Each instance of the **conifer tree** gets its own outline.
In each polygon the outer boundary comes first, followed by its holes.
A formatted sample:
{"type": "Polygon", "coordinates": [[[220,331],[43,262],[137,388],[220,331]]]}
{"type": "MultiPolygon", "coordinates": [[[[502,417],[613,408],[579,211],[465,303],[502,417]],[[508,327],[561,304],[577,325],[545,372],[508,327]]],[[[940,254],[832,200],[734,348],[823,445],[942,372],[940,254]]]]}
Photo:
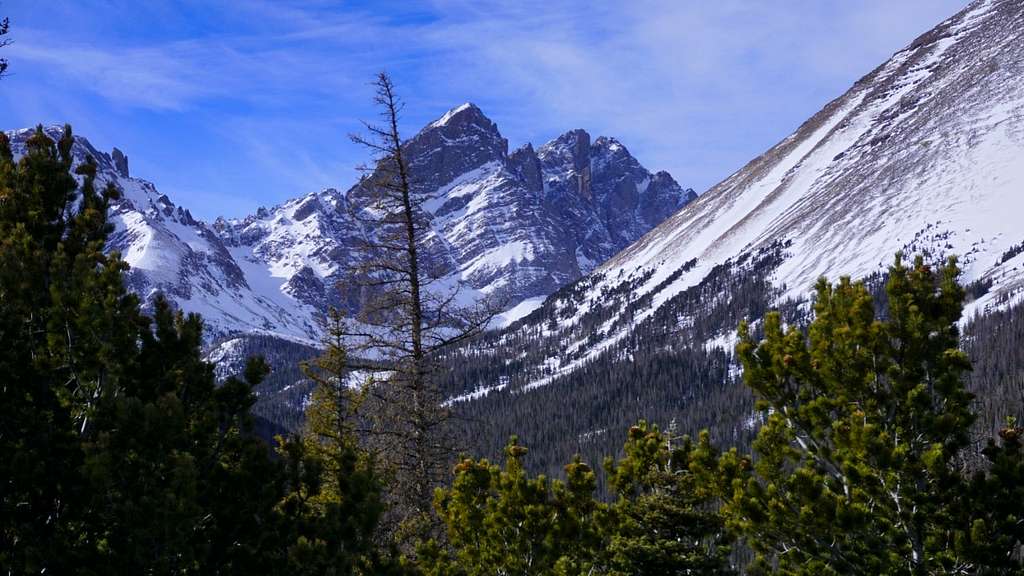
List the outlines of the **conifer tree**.
{"type": "MultiPolygon", "coordinates": [[[[10,40],[4,37],[9,33],[9,18],[5,17],[0,20],[0,49],[10,44],[10,40]]],[[[2,78],[8,69],[9,64],[7,60],[3,58],[0,58],[0,78],[2,78]]]]}
{"type": "Polygon", "coordinates": [[[290,574],[386,574],[400,569],[387,547],[377,545],[378,530],[384,507],[381,496],[381,483],[371,454],[360,447],[356,433],[356,410],[361,396],[360,391],[349,386],[342,314],[333,308],[327,312],[323,354],[303,367],[303,371],[316,385],[306,411],[306,422],[302,436],[283,443],[281,453],[287,461],[291,490],[280,507],[292,521],[294,532],[289,535],[288,563],[290,574]]]}
{"type": "Polygon", "coordinates": [[[0,395],[0,475],[5,483],[0,495],[3,523],[0,562],[16,571],[60,570],[72,562],[80,537],[74,528],[84,510],[78,504],[87,488],[77,471],[83,460],[82,441],[95,435],[92,420],[104,398],[112,396],[125,372],[121,359],[131,362],[140,320],[135,299],[126,293],[120,280],[124,264],[116,255],[108,257],[102,253],[108,228],[105,204],[118,193],[109,186],[100,195],[94,188],[95,164],[87,159],[77,170],[83,181],[78,209],[70,208],[79,186],[71,172],[73,139],[68,126],[56,143],[39,128],[27,139],[25,156],[15,163],[7,136],[0,133],[0,366],[4,380],[0,395]]]}
{"type": "Polygon", "coordinates": [[[432,542],[420,547],[420,567],[428,575],[457,574],[472,576],[491,574],[586,575],[601,574],[616,575],[733,574],[728,561],[730,535],[726,532],[723,519],[715,510],[719,488],[717,473],[718,456],[705,433],[696,444],[684,438],[673,444],[669,437],[643,422],[630,429],[622,458],[605,462],[616,500],[608,505],[596,497],[596,474],[577,456],[565,469],[566,479],[550,481],[542,475],[530,477],[522,462],[527,450],[513,438],[505,450],[506,460],[503,469],[485,460],[464,459],[455,467],[452,487],[436,491],[436,507],[447,528],[444,544],[432,542]]]}
{"type": "Polygon", "coordinates": [[[242,518],[254,518],[272,525],[271,511],[277,500],[277,471],[255,439],[246,434],[248,410],[255,400],[251,390],[268,371],[259,359],[248,362],[245,381],[233,377],[217,387],[211,366],[200,359],[202,325],[198,317],[174,312],[162,298],[154,304],[154,328],[141,331],[142,343],[131,373],[123,380],[120,392],[103,403],[95,416],[95,434],[83,443],[85,458],[82,471],[91,498],[84,503],[87,515],[83,531],[90,555],[89,562],[108,572],[129,573],[148,570],[157,573],[213,572],[261,563],[263,535],[242,518]],[[253,483],[257,477],[267,484],[253,483]]]}
{"type": "Polygon", "coordinates": [[[425,574],[480,576],[492,574],[552,575],[587,574],[596,568],[594,557],[600,546],[600,520],[605,506],[594,500],[595,480],[594,472],[578,459],[566,467],[567,480],[550,482],[545,476],[530,477],[521,461],[527,451],[514,437],[505,449],[506,459],[503,469],[485,460],[462,459],[454,469],[455,477],[450,488],[437,490],[436,505],[446,529],[446,542],[442,545],[432,541],[420,547],[419,563],[425,574]]]}
{"type": "Polygon", "coordinates": [[[998,439],[990,439],[983,451],[986,461],[984,468],[975,473],[970,483],[970,496],[960,513],[964,516],[971,518],[969,558],[973,565],[980,567],[978,573],[1023,573],[1022,563],[1024,540],[1024,447],[1024,430],[1014,417],[1008,417],[1006,424],[998,433],[998,439]]]}
{"type": "Polygon", "coordinates": [[[969,442],[971,396],[964,388],[962,376],[971,366],[959,346],[958,327],[964,292],[957,282],[958,270],[954,259],[936,271],[919,258],[908,268],[897,255],[887,287],[889,319],[879,320],[865,285],[844,278],[836,285],[819,280],[814,319],[806,335],[794,326],[784,330],[778,314],[770,314],[765,320],[763,341],[755,343],[747,326],[741,326],[737,353],[743,365],[745,382],[755,391],[767,419],[757,436],[753,469],[733,452],[724,456],[722,469],[733,479],[724,507],[731,525],[759,555],[752,570],[772,568],[781,574],[878,574],[971,573],[978,571],[976,547],[986,545],[987,530],[980,529],[964,483],[962,452],[969,442]]]}
{"type": "Polygon", "coordinates": [[[290,533],[286,518],[276,507],[284,495],[284,475],[249,429],[248,411],[254,400],[252,389],[268,372],[265,363],[250,360],[243,377],[216,383],[212,366],[201,359],[202,325],[200,317],[175,312],[163,298],[156,298],[152,320],[141,314],[137,298],[126,291],[122,275],[127,266],[116,253],[106,254],[108,204],[120,194],[112,184],[96,191],[96,163],[90,158],[74,158],[74,139],[68,126],[55,142],[40,126],[27,140],[24,155],[16,163],[6,136],[0,133],[0,372],[0,564],[10,573],[102,574],[121,573],[174,574],[281,573],[286,567],[281,535],[290,533]]]}
{"type": "Polygon", "coordinates": [[[610,483],[618,499],[610,508],[612,524],[608,529],[609,537],[605,551],[609,574],[619,575],[646,574],[676,575],[691,574],[734,574],[729,564],[730,537],[726,532],[723,518],[715,510],[718,487],[716,473],[718,455],[711,445],[708,433],[703,432],[696,444],[688,437],[674,438],[643,422],[629,429],[622,460],[606,460],[610,483]]]}

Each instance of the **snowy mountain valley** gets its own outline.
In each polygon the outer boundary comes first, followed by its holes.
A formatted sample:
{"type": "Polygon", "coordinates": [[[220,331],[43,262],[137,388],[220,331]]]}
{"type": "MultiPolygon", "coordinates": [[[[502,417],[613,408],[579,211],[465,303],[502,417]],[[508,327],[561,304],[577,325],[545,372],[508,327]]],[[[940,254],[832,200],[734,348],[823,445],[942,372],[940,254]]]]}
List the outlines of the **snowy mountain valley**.
{"type": "MultiPolygon", "coordinates": [[[[449,360],[454,368],[444,385],[450,405],[481,423],[465,434],[493,453],[512,432],[547,448],[552,466],[589,443],[602,455],[619,441],[601,436],[642,416],[691,428],[710,426],[724,436],[742,440],[751,430],[752,399],[740,385],[731,350],[740,319],[759,320],[768,309],[781,308],[792,322],[807,321],[810,290],[816,278],[845,275],[876,280],[897,251],[938,259],[957,254],[971,288],[970,317],[1012,313],[1024,293],[1024,54],[1024,10],[1017,1],[978,1],[899,51],[775,146],[699,197],[665,172],[650,173],[617,140],[574,129],[535,149],[530,143],[510,152],[496,125],[471,103],[454,107],[406,142],[417,193],[426,195],[431,233],[425,240],[437,277],[462,285],[468,301],[499,294],[507,305],[491,331],[449,360]]],[[[148,302],[160,292],[185,311],[203,314],[210,351],[222,377],[241,369],[243,358],[257,353],[269,356],[276,371],[261,388],[257,413],[285,428],[297,426],[309,387],[296,364],[314,355],[322,332],[316,318],[329,306],[358,307],[358,296],[339,290],[340,271],[352,264],[353,245],[368,232],[351,213],[361,201],[359,182],[346,192],[326,188],[240,218],[200,222],[148,182],[131,176],[123,152],[98,152],[84,137],[76,137],[74,156],[98,160],[100,183],[113,182],[124,194],[111,211],[116,228],[109,248],[120,251],[131,266],[129,285],[148,302]]],[[[9,132],[16,155],[31,131],[9,132]]]]}
{"type": "Polygon", "coordinates": [[[611,576],[662,574],[817,576],[821,575],[1024,574],[1024,0],[874,0],[794,6],[785,2],[687,3],[551,6],[435,3],[190,3],[97,10],[89,2],[0,9],[0,97],[10,130],[0,134],[0,563],[8,574],[611,576]],[[664,171],[651,171],[617,139],[574,128],[540,145],[508,143],[532,139],[548,124],[593,126],[625,137],[638,154],[707,189],[699,195],[664,171]],[[312,189],[357,165],[352,181],[281,201],[281,188],[312,189]],[[500,110],[504,131],[470,101],[439,112],[467,97],[500,110]],[[100,148],[110,126],[133,150],[100,148]],[[369,118],[345,148],[336,139],[360,117],[369,118]],[[34,124],[69,114],[70,124],[34,124]]]}

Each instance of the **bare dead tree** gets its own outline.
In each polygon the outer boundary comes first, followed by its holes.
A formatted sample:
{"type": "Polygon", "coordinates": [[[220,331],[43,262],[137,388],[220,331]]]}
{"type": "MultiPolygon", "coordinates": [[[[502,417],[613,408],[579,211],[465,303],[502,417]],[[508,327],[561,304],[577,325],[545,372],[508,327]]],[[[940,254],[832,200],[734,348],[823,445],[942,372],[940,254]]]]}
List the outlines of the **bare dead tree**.
{"type": "MultiPolygon", "coordinates": [[[[11,40],[5,36],[9,33],[9,18],[5,17],[0,22],[0,49],[11,44],[11,40]]],[[[0,78],[2,78],[8,69],[9,64],[6,58],[0,58],[0,78]]]]}
{"type": "Polygon", "coordinates": [[[366,413],[363,417],[372,447],[393,478],[389,490],[392,519],[389,523],[396,541],[406,548],[418,538],[430,537],[437,523],[432,511],[433,489],[446,479],[455,450],[449,411],[444,405],[437,377],[445,368],[440,361],[444,352],[480,333],[492,319],[498,307],[491,301],[463,302],[463,294],[431,231],[428,213],[421,207],[432,192],[416,186],[398,126],[403,106],[388,75],[381,72],[374,81],[376,105],[380,108],[381,124],[365,123],[366,135],[352,135],[352,140],[372,151],[374,162],[348,197],[348,206],[365,232],[356,247],[358,254],[341,287],[344,292],[358,294],[358,311],[347,324],[346,337],[350,368],[372,372],[366,391],[366,413]]]}

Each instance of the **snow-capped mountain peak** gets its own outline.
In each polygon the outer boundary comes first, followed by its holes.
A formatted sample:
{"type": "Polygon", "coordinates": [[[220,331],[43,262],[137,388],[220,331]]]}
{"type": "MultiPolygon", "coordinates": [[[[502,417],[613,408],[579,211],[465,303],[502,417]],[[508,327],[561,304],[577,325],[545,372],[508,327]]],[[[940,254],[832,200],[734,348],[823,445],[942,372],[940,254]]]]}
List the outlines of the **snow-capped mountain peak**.
{"type": "MultiPolygon", "coordinates": [[[[316,317],[328,306],[358,307],[358,296],[338,287],[342,272],[358,259],[357,240],[367,233],[352,213],[366,193],[361,182],[344,192],[330,188],[300,196],[242,218],[218,218],[210,224],[199,221],[148,182],[130,175],[127,156],[117,148],[110,154],[96,150],[85,138],[76,137],[74,152],[78,162],[91,155],[98,161],[100,183],[112,182],[123,191],[123,198],[111,208],[115,231],[110,244],[132,265],[128,283],[147,300],[161,292],[183,309],[203,313],[211,339],[235,334],[264,333],[302,342],[316,342],[320,334],[316,317]]],[[[565,206],[547,182],[555,174],[561,179],[590,161],[590,149],[564,167],[540,153],[528,144],[509,154],[507,140],[477,106],[466,103],[451,109],[403,144],[416,193],[428,198],[432,269],[450,277],[445,284],[461,283],[472,298],[499,293],[512,312],[509,322],[548,295],[624,247],[654,225],[649,204],[621,212],[615,200],[602,196],[582,206],[565,206]]],[[[638,183],[656,180],[616,143],[614,157],[626,156],[621,162],[600,162],[595,171],[615,181],[626,172],[638,183]]],[[[654,216],[671,213],[692,195],[668,178],[654,202],[654,216]]],[[[20,130],[10,133],[16,154],[32,131],[20,130]]],[[[51,138],[59,138],[62,127],[47,128],[51,138]]],[[[576,130],[588,148],[590,136],[576,130]]]]}
{"type": "MultiPolygon", "coordinates": [[[[97,163],[97,185],[104,186],[111,183],[121,191],[121,198],[112,202],[110,216],[114,229],[108,243],[108,249],[118,251],[131,267],[126,278],[129,287],[148,303],[160,293],[187,311],[202,313],[211,337],[231,332],[266,332],[300,340],[310,340],[317,330],[309,307],[260,282],[261,277],[237,259],[214,226],[196,220],[188,210],[176,205],[150,182],[129,175],[127,157],[118,150],[111,154],[97,150],[83,136],[75,136],[72,153],[76,165],[91,156],[97,163]]],[[[22,129],[8,133],[15,156],[25,154],[25,143],[35,129],[22,129]]],[[[61,137],[63,126],[45,127],[46,134],[55,141],[61,137]]]]}
{"type": "Polygon", "coordinates": [[[462,123],[469,122],[479,118],[484,118],[480,109],[474,103],[466,102],[449,110],[439,118],[427,125],[426,129],[441,128],[450,124],[462,122],[462,123]]]}

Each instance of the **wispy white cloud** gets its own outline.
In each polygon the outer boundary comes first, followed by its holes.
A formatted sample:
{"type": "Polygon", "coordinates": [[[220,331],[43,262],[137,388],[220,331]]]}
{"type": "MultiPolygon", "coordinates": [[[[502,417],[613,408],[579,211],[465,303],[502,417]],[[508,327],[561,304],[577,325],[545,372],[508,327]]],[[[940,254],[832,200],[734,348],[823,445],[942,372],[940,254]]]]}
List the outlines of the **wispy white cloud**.
{"type": "Polygon", "coordinates": [[[352,75],[346,62],[333,62],[324,55],[314,56],[295,50],[275,46],[253,47],[248,39],[185,40],[145,45],[91,45],[61,42],[31,31],[20,31],[19,42],[11,47],[10,57],[25,66],[40,70],[76,90],[95,93],[116,104],[161,110],[183,111],[210,100],[222,99],[266,105],[287,105],[289,97],[299,93],[323,95],[350,85],[352,75]]]}
{"type": "Polygon", "coordinates": [[[204,81],[202,68],[194,66],[195,56],[205,51],[205,47],[186,42],[157,48],[129,48],[107,49],[89,46],[51,42],[41,39],[43,35],[20,31],[18,43],[12,46],[11,57],[27,66],[39,67],[68,83],[68,88],[92,91],[116,103],[164,109],[181,110],[187,102],[216,94],[217,84],[204,81]]]}
{"type": "Polygon", "coordinates": [[[649,164],[671,169],[680,180],[705,188],[769,145],[903,45],[966,3],[962,0],[908,0],[898,3],[867,0],[845,3],[824,3],[808,0],[754,3],[737,0],[665,2],[598,3],[587,5],[525,0],[509,7],[495,3],[445,0],[438,2],[442,18],[424,31],[428,43],[445,47],[448,56],[439,66],[439,74],[450,84],[490,100],[512,119],[530,118],[527,134],[542,126],[549,130],[580,126],[617,135],[649,164]]]}
{"type": "MultiPolygon", "coordinates": [[[[576,126],[618,137],[649,167],[669,169],[682,184],[704,189],[770,145],[894,51],[964,5],[967,0],[854,0],[838,3],[813,0],[576,2],[549,0],[438,0],[389,6],[309,0],[287,2],[266,0],[158,0],[142,3],[96,2],[58,8],[47,27],[38,21],[17,30],[17,44],[9,48],[12,65],[42,71],[24,82],[23,94],[61,92],[62,109],[82,110],[85,93],[98,98],[113,108],[142,110],[177,119],[223,145],[221,165],[263,173],[264,190],[239,190],[249,200],[256,195],[269,204],[307,189],[346,185],[361,152],[346,145],[343,134],[358,129],[357,117],[370,117],[368,80],[376,69],[390,69],[409,103],[406,129],[413,130],[451,106],[470,99],[480,104],[514,143],[543,140],[576,126]]],[[[211,172],[205,182],[223,196],[232,192],[217,181],[211,172]]],[[[122,129],[147,130],[145,122],[122,129]]]]}

